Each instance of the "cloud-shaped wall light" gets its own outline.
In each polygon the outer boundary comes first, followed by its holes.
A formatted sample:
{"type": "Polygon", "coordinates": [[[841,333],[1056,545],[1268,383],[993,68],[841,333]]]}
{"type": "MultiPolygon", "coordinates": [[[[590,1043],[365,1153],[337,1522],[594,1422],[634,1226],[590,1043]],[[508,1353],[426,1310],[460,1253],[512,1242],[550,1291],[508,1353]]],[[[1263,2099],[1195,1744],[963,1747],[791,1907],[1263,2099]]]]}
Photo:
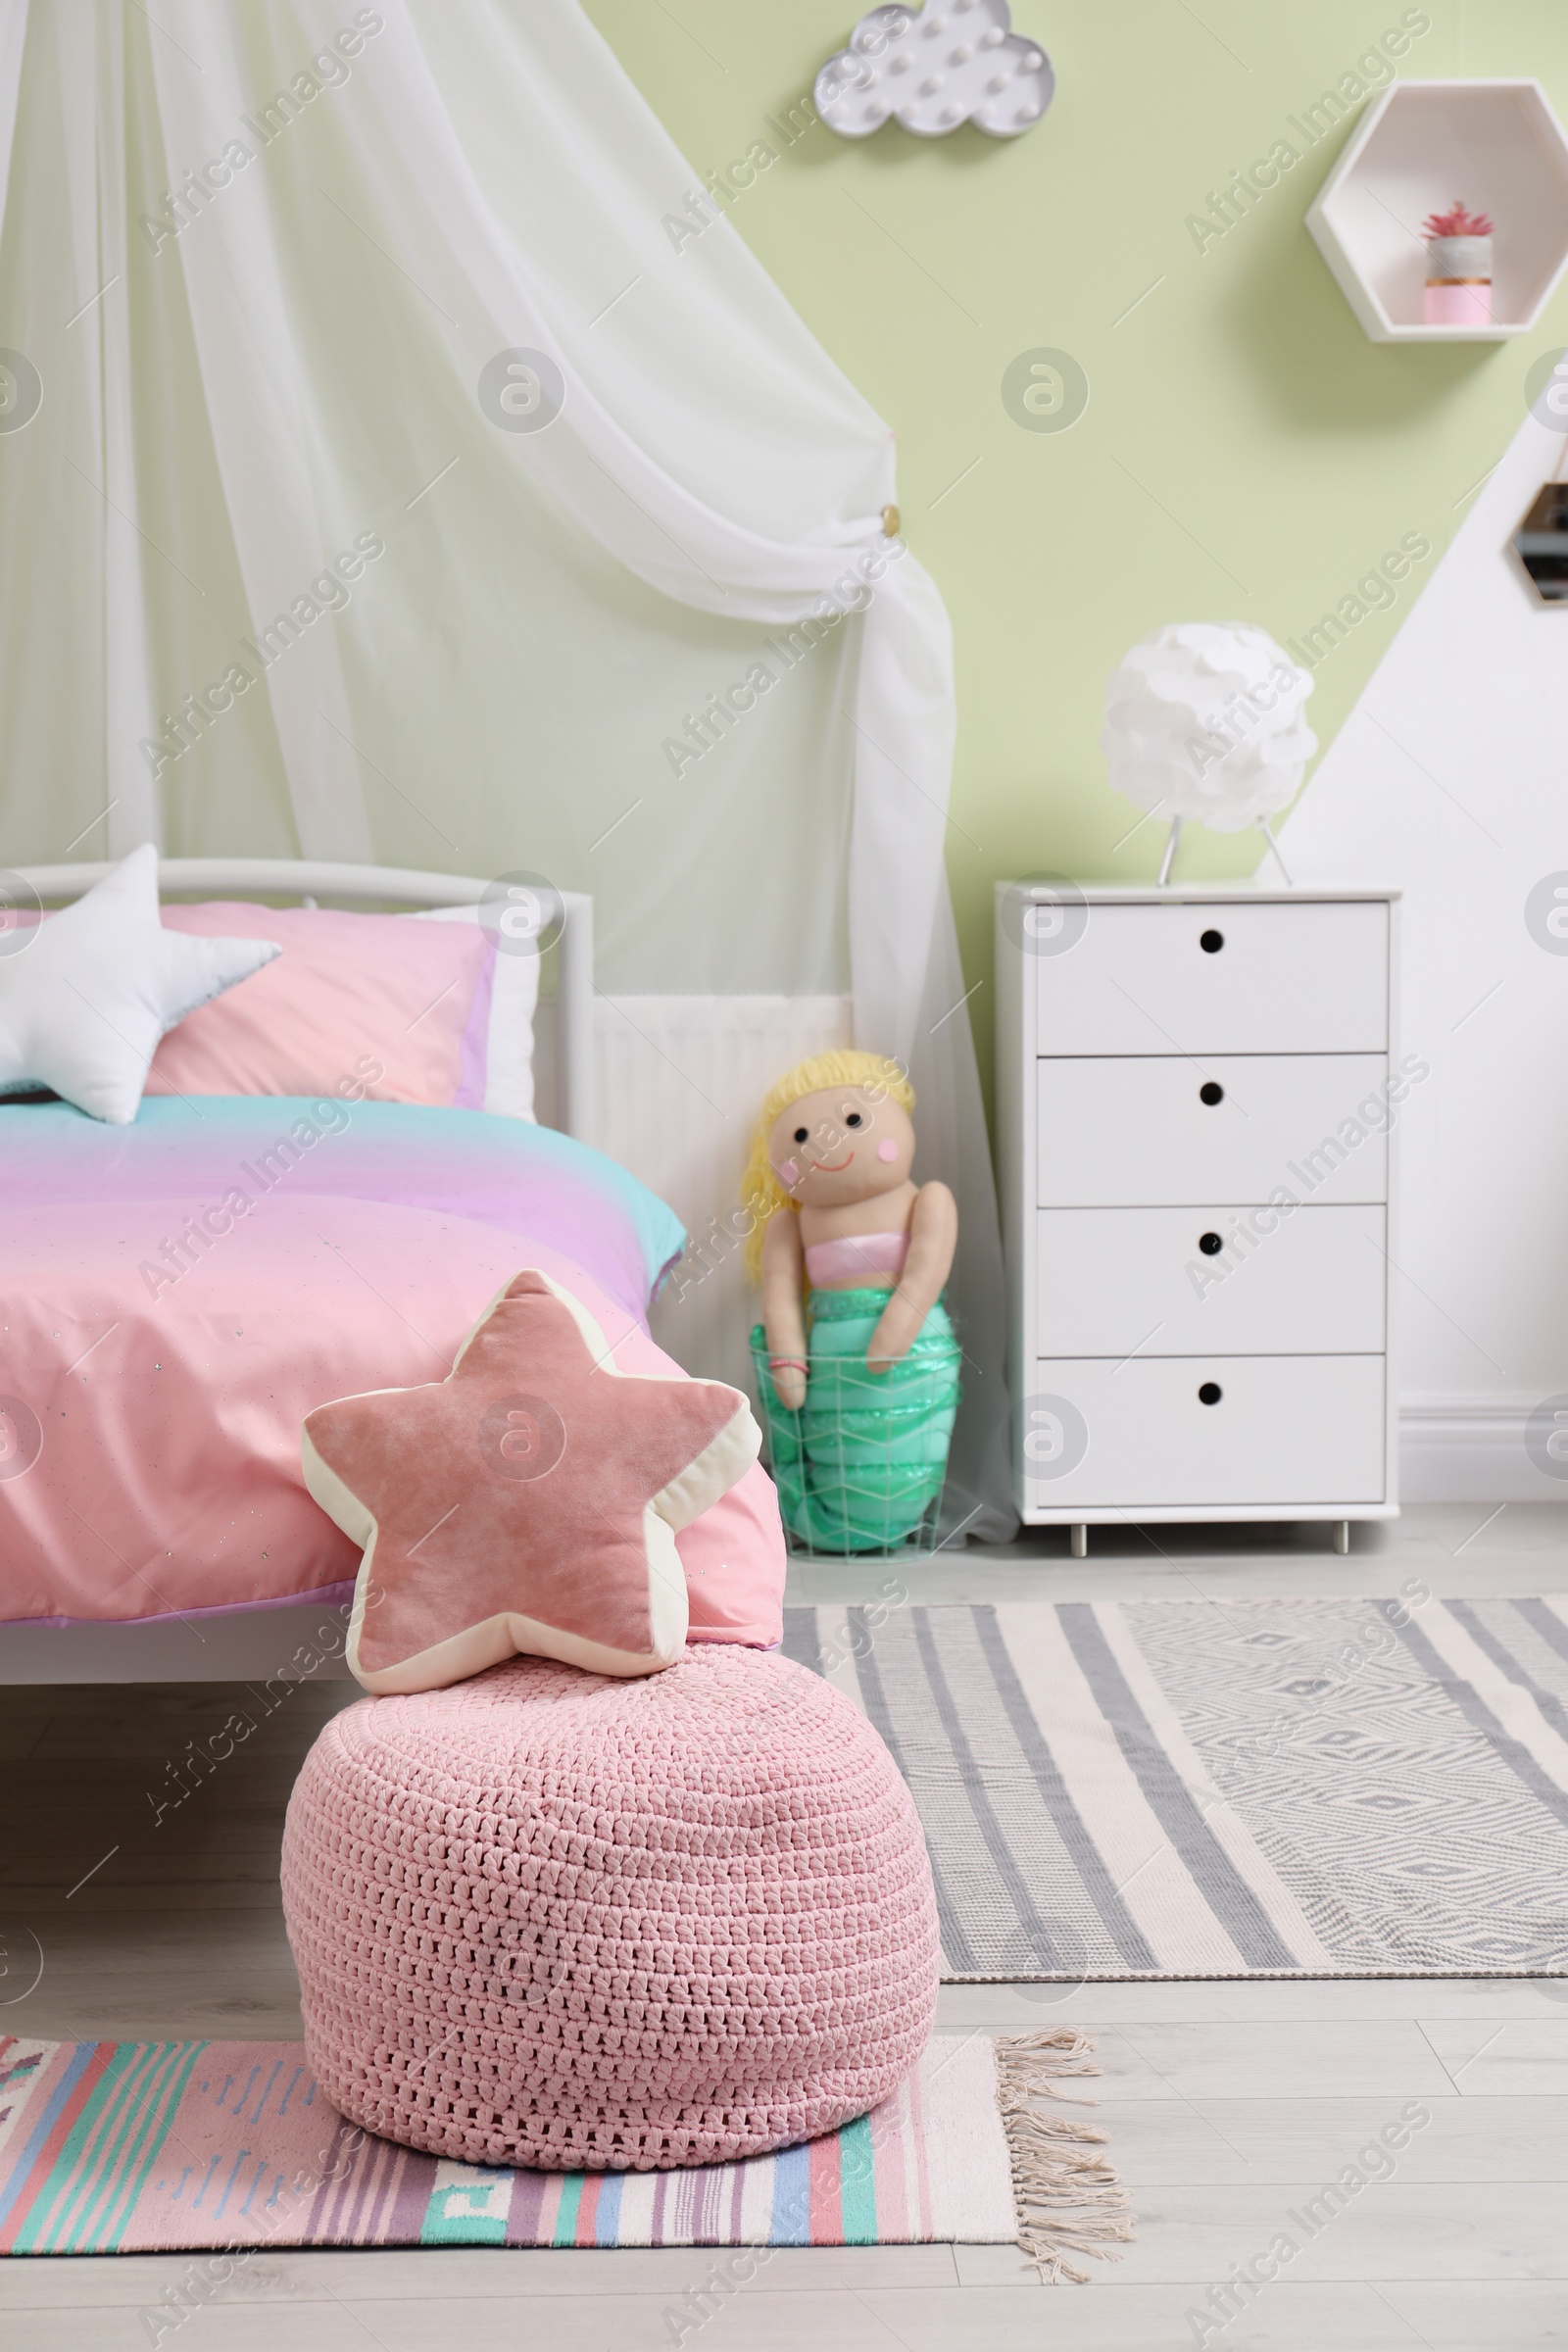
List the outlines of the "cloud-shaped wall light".
{"type": "Polygon", "coordinates": [[[1008,0],[928,0],[920,11],[897,4],[878,7],[858,21],[848,47],[826,61],[816,78],[812,96],[824,125],[844,138],[866,138],[890,118],[920,137],[943,137],[968,120],[991,137],[1016,138],[1044,116],[1054,94],[1055,78],[1050,60],[1036,44],[1011,32],[1008,0]]]}

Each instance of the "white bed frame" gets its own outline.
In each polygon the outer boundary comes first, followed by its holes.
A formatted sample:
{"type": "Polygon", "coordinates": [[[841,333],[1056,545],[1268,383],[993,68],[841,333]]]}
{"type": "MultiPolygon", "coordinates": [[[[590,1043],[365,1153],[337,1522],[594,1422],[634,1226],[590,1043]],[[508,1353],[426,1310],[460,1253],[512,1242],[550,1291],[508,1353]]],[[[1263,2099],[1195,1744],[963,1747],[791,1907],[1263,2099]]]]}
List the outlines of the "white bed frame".
{"type": "MultiPolygon", "coordinates": [[[[0,1624],[0,1685],[349,1679],[341,1657],[347,1606],[291,1603],[137,1624],[82,1623],[61,1628],[0,1624]]],[[[161,860],[160,896],[278,900],[417,909],[475,905],[490,886],[486,880],[414,870],[311,861],[216,858],[161,860]]],[[[577,1140],[593,1143],[595,1001],[592,898],[563,891],[563,927],[556,945],[555,1125],[577,1140]]],[[[15,869],[46,904],[76,899],[114,869],[110,863],[72,863],[15,869]]]]}

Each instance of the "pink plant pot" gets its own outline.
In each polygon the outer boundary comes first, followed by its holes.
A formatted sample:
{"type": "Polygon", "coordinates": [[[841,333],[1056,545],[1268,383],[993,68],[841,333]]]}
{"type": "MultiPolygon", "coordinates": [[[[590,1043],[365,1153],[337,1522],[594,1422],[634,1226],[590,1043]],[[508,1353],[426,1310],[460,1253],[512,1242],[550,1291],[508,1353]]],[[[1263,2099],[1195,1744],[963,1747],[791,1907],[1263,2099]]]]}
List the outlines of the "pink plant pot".
{"type": "Polygon", "coordinates": [[[1436,237],[1427,239],[1427,283],[1425,289],[1424,318],[1427,324],[1465,327],[1486,326],[1492,323],[1493,240],[1491,234],[1436,237]]]}
{"type": "Polygon", "coordinates": [[[1484,282],[1465,284],[1427,284],[1424,290],[1424,320],[1426,324],[1450,326],[1483,326],[1493,323],[1491,283],[1484,282]]]}

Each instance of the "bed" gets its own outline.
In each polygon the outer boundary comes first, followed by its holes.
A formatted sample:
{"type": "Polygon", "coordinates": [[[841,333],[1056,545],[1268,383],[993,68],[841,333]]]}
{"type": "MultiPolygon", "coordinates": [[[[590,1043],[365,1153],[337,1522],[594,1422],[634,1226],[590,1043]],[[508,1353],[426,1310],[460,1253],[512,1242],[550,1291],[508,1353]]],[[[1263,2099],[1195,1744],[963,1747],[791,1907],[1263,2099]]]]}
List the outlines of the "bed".
{"type": "MultiPolygon", "coordinates": [[[[298,1469],[298,1419],[326,1396],[442,1379],[466,1328],[520,1264],[533,1263],[583,1291],[617,1349],[648,1350],[646,1304],[685,1238],[672,1210],[592,1147],[592,902],[563,893],[550,936],[557,993],[540,1001],[539,1107],[555,1124],[469,1107],[370,1100],[352,1086],[322,1095],[148,1093],[132,1126],[106,1126],[54,1100],[0,1102],[0,1221],[6,1256],[0,1428],[33,1433],[26,1476],[0,1471],[0,1683],[338,1677],[356,1552],[307,1495],[298,1469]]],[[[165,907],[195,899],[429,913],[473,906],[492,886],[466,877],[275,860],[164,860],[158,881],[165,907]]],[[[70,902],[111,870],[79,865],[24,869],[21,879],[45,903],[70,902]]]]}

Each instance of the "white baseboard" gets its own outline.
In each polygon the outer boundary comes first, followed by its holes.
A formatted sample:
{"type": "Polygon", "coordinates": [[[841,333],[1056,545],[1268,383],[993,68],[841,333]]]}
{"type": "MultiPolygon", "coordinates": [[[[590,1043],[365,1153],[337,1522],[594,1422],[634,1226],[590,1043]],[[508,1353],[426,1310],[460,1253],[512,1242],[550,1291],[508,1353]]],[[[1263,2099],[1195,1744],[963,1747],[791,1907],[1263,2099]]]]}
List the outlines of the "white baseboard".
{"type": "Polygon", "coordinates": [[[1403,1400],[1399,1412],[1400,1492],[1405,1501],[1568,1501],[1568,1459],[1561,1480],[1541,1470],[1526,1446],[1526,1429],[1540,1399],[1440,1397],[1403,1400]]]}

